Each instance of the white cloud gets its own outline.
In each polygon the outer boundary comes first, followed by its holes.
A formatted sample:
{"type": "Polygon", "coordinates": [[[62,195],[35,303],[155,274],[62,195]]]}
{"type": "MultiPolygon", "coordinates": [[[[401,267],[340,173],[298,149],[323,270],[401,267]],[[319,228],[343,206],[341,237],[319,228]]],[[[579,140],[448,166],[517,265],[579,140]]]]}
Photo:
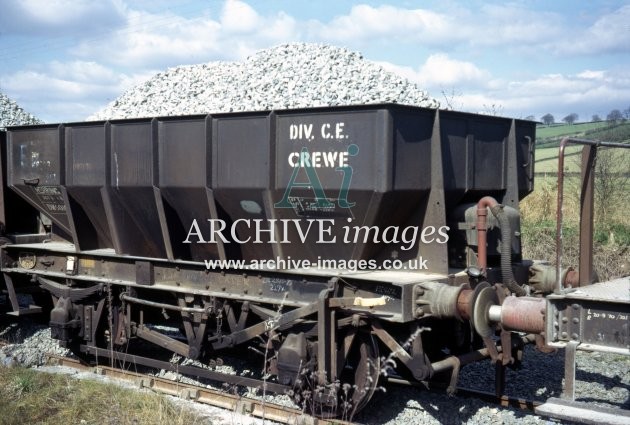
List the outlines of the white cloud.
{"type": "Polygon", "coordinates": [[[35,94],[40,97],[53,98],[66,98],[73,99],[97,95],[116,93],[121,89],[130,88],[132,84],[145,79],[153,75],[154,71],[132,75],[122,74],[95,62],[74,61],[68,62],[53,61],[45,66],[35,70],[18,71],[3,78],[3,86],[10,91],[19,91],[35,94]]]}
{"type": "Polygon", "coordinates": [[[2,0],[2,14],[0,14],[0,26],[3,32],[15,34],[59,36],[77,34],[85,35],[106,30],[110,31],[125,24],[123,7],[119,0],[94,1],[88,0],[2,0]]]}
{"type": "Polygon", "coordinates": [[[599,70],[601,71],[586,70],[576,74],[577,77],[585,79],[602,80],[605,76],[605,71],[599,70]]]}
{"type": "Polygon", "coordinates": [[[494,77],[489,71],[479,68],[473,63],[454,59],[444,54],[431,55],[419,68],[399,66],[386,62],[376,62],[381,66],[414,82],[440,100],[446,106],[477,113],[490,113],[494,110],[505,116],[522,117],[534,114],[538,118],[548,112],[561,117],[573,112],[579,113],[581,119],[588,120],[593,113],[607,114],[613,104],[620,108],[630,107],[630,70],[619,70],[615,71],[586,69],[573,74],[551,73],[527,79],[510,81],[494,77]]]}
{"type": "Polygon", "coordinates": [[[225,2],[218,17],[203,15],[193,18],[187,18],[168,12],[155,14],[143,11],[127,10],[127,19],[134,24],[117,31],[105,40],[82,42],[75,53],[82,58],[89,59],[94,58],[96,52],[102,61],[120,66],[143,68],[160,68],[181,64],[206,62],[212,60],[228,60],[241,59],[264,47],[298,38],[296,20],[282,12],[268,16],[262,16],[246,3],[238,0],[230,0],[225,2]]]}
{"type": "Polygon", "coordinates": [[[447,3],[439,12],[427,9],[414,9],[386,5],[375,7],[363,4],[353,6],[347,14],[337,16],[327,22],[312,20],[308,22],[308,35],[311,39],[345,43],[360,46],[376,42],[384,44],[413,43],[425,47],[436,47],[443,51],[452,52],[490,46],[503,47],[509,53],[535,55],[542,50],[559,56],[579,56],[606,53],[630,52],[630,5],[624,6],[595,20],[592,25],[580,27],[563,14],[541,10],[533,10],[524,3],[484,4],[478,9],[466,2],[450,8],[447,3]]]}
{"type": "Polygon", "coordinates": [[[234,0],[228,0],[225,4],[221,16],[221,23],[224,30],[229,33],[245,33],[255,31],[260,25],[261,18],[257,12],[250,6],[242,1],[234,0]]]}
{"type": "Polygon", "coordinates": [[[41,66],[36,69],[22,70],[3,77],[2,81],[3,92],[19,100],[21,106],[32,112],[40,118],[46,121],[58,121],[60,116],[66,121],[71,120],[81,120],[120,95],[124,91],[151,77],[156,71],[128,74],[119,73],[98,63],[78,61],[65,62],[53,61],[45,66],[41,66]]]}
{"type": "Polygon", "coordinates": [[[589,27],[583,31],[578,31],[569,35],[558,47],[565,54],[592,54],[615,53],[630,53],[630,5],[626,5],[613,12],[600,17],[589,27]]]}
{"type": "MultiPolygon", "coordinates": [[[[118,0],[111,0],[118,3],[117,9],[123,13],[126,26],[112,29],[106,36],[87,37],[70,52],[77,60],[63,61],[52,61],[45,64],[33,65],[2,76],[2,91],[20,98],[21,104],[43,119],[50,121],[82,119],[117,97],[128,88],[148,78],[164,68],[189,63],[199,63],[222,59],[242,59],[262,48],[292,40],[295,36],[297,25],[293,17],[281,12],[267,16],[260,14],[247,4],[239,0],[230,0],[224,3],[217,14],[203,13],[189,19],[169,11],[154,13],[134,9],[118,0]],[[58,103],[62,99],[77,108],[50,108],[51,103],[58,103]]],[[[63,0],[45,7],[60,7],[63,0]]],[[[76,16],[86,16],[87,11],[76,11],[76,16]]],[[[67,18],[56,17],[49,20],[57,22],[67,18]]],[[[59,11],[55,9],[54,14],[59,15],[59,11]]],[[[28,7],[38,6],[34,3],[28,7]]]]}
{"type": "Polygon", "coordinates": [[[477,68],[477,66],[470,62],[461,61],[449,58],[447,54],[433,54],[427,58],[426,62],[421,67],[419,71],[419,78],[424,80],[431,85],[455,86],[461,84],[481,84],[488,81],[490,77],[490,72],[477,68]]]}
{"type": "Polygon", "coordinates": [[[455,21],[448,15],[422,9],[405,9],[387,5],[376,7],[363,4],[353,6],[348,14],[335,17],[328,24],[317,21],[310,21],[310,27],[311,36],[315,38],[345,42],[356,41],[362,42],[374,39],[380,39],[384,37],[397,38],[403,37],[409,39],[421,40],[429,44],[446,42],[464,38],[465,34],[453,30],[455,21]]]}
{"type": "Polygon", "coordinates": [[[213,21],[201,19],[194,19],[190,20],[173,15],[162,16],[160,21],[155,15],[141,12],[131,12],[129,16],[137,23],[134,29],[125,29],[118,31],[109,39],[96,42],[90,41],[82,43],[78,48],[76,53],[81,57],[88,58],[93,58],[96,51],[103,61],[121,66],[139,68],[152,67],[161,67],[179,63],[200,62],[212,54],[217,55],[221,50],[218,40],[219,24],[213,21]]]}
{"type": "Polygon", "coordinates": [[[75,81],[83,83],[96,84],[97,81],[99,85],[110,84],[119,81],[119,76],[113,70],[93,61],[76,61],[66,62],[54,61],[49,64],[49,74],[54,77],[62,79],[65,78],[70,78],[75,81]]]}
{"type": "Polygon", "coordinates": [[[464,108],[471,111],[483,111],[486,105],[497,104],[503,107],[507,116],[524,116],[533,114],[538,117],[548,112],[561,117],[573,112],[578,113],[582,119],[588,120],[593,113],[607,113],[615,104],[617,108],[626,107],[630,102],[630,77],[627,69],[616,71],[598,71],[586,70],[573,74],[547,74],[529,80],[508,82],[495,90],[488,90],[481,92],[470,91],[461,98],[464,108]]]}
{"type": "MultiPolygon", "coordinates": [[[[495,46],[509,46],[517,49],[523,47],[538,47],[562,36],[564,21],[563,16],[554,13],[541,11],[534,11],[517,4],[507,3],[509,4],[485,4],[477,11],[468,16],[469,22],[465,25],[470,27],[469,35],[471,45],[495,46]]],[[[458,22],[459,25],[465,22],[458,22]]]]}
{"type": "Polygon", "coordinates": [[[454,51],[469,46],[538,46],[562,35],[562,16],[553,13],[533,11],[514,4],[500,5],[484,5],[478,9],[468,9],[464,6],[449,8],[445,6],[440,13],[426,9],[410,9],[386,5],[375,7],[363,4],[353,6],[348,14],[337,16],[327,23],[312,20],[309,24],[311,38],[348,43],[364,44],[371,41],[388,42],[414,42],[426,46],[438,47],[444,50],[454,51]]]}
{"type": "Polygon", "coordinates": [[[460,60],[454,59],[443,53],[437,53],[429,56],[423,64],[416,70],[410,67],[399,66],[386,62],[376,62],[388,70],[396,73],[414,82],[423,88],[448,88],[461,86],[486,87],[491,81],[491,76],[489,72],[478,67],[474,63],[460,60]]]}

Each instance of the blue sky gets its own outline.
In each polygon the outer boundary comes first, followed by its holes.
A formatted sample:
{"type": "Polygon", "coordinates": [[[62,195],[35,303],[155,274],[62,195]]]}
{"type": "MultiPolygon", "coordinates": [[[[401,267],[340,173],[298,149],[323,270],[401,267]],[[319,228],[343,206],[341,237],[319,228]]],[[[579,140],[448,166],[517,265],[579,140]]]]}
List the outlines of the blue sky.
{"type": "Polygon", "coordinates": [[[136,84],[169,67],[220,60],[240,60],[261,49],[287,42],[303,41],[333,44],[361,52],[364,57],[408,77],[444,105],[472,112],[497,112],[505,116],[522,117],[552,113],[558,121],[571,112],[579,113],[579,121],[589,121],[594,113],[605,117],[611,109],[630,109],[630,1],[522,1],[504,2],[482,1],[368,1],[213,0],[179,1],[168,0],[3,0],[0,18],[0,91],[17,101],[23,108],[48,122],[83,120],[136,84]]]}

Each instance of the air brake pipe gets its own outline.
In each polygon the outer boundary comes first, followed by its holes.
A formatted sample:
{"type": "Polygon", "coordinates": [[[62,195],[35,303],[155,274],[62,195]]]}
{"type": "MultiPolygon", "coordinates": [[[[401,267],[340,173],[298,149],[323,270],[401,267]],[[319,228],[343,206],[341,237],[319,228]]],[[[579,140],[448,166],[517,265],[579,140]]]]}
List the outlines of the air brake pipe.
{"type": "MultiPolygon", "coordinates": [[[[451,370],[451,378],[447,392],[451,394],[455,392],[457,385],[457,381],[459,373],[460,367],[469,364],[483,360],[490,357],[488,348],[484,348],[469,352],[459,356],[451,356],[439,361],[430,364],[434,374],[440,372],[451,370]]],[[[523,344],[528,344],[535,341],[535,335],[526,335],[522,337],[523,344]]],[[[497,351],[500,352],[502,347],[497,347],[497,351]]]]}
{"type": "Polygon", "coordinates": [[[486,226],[487,207],[493,207],[499,204],[493,197],[487,196],[480,199],[477,205],[477,233],[478,255],[478,265],[484,272],[487,266],[487,224],[486,226]]]}
{"type": "Polygon", "coordinates": [[[511,239],[512,233],[508,219],[503,210],[503,206],[496,201],[493,197],[487,196],[480,199],[477,205],[477,234],[478,256],[478,264],[483,271],[487,268],[487,221],[486,219],[488,206],[498,221],[501,232],[501,240],[502,244],[501,255],[501,270],[503,283],[514,293],[518,296],[522,296],[526,295],[526,291],[515,281],[512,270],[511,257],[511,239]]]}

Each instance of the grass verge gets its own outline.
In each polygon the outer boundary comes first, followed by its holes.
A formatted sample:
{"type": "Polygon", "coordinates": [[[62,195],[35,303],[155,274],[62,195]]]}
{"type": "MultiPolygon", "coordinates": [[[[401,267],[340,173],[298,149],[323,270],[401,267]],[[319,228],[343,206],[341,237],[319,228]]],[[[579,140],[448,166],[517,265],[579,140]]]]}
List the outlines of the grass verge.
{"type": "MultiPolygon", "coordinates": [[[[605,194],[596,193],[596,199],[593,242],[594,250],[593,265],[598,274],[599,280],[603,281],[630,274],[630,216],[627,212],[630,205],[627,183],[623,186],[608,190],[605,194]]],[[[536,190],[521,202],[522,223],[521,221],[523,257],[530,259],[543,259],[555,264],[556,208],[557,191],[555,181],[549,180],[536,182],[536,190]]],[[[563,267],[577,267],[579,262],[579,184],[569,181],[565,189],[565,201],[563,211],[563,267]]]]}
{"type": "Polygon", "coordinates": [[[143,424],[206,424],[210,422],[202,416],[176,405],[158,394],[136,391],[92,380],[80,380],[64,375],[51,374],[20,367],[12,368],[0,367],[0,424],[119,424],[123,425],[130,424],[138,425],[143,424]]]}

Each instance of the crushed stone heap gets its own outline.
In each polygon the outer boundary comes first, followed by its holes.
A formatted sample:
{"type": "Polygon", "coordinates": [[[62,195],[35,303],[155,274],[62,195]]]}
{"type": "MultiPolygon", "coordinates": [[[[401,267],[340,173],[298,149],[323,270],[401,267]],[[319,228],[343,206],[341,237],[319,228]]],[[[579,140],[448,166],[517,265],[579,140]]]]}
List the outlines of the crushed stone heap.
{"type": "Polygon", "coordinates": [[[0,130],[10,126],[34,124],[40,124],[43,122],[30,114],[24,111],[19,105],[4,94],[0,93],[0,130]]]}
{"type": "Polygon", "coordinates": [[[437,108],[438,103],[413,83],[365,59],[358,53],[342,48],[320,44],[291,43],[260,51],[241,62],[213,62],[204,64],[174,67],[129,90],[102,110],[87,119],[91,120],[246,111],[389,102],[437,108]]]}

